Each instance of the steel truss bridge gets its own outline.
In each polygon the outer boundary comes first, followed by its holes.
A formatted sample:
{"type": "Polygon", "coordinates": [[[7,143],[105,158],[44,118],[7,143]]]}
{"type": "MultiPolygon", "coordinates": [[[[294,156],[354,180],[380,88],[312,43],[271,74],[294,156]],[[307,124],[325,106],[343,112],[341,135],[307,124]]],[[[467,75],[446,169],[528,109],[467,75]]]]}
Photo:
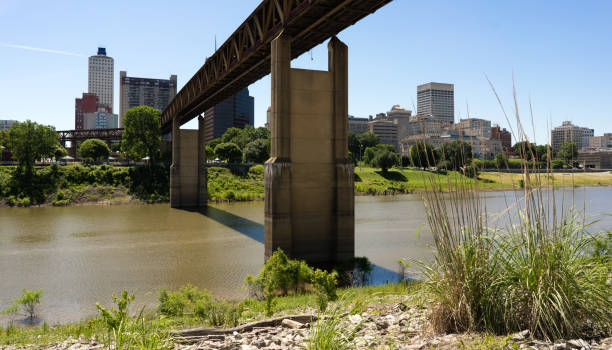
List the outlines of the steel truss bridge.
{"type": "Polygon", "coordinates": [[[294,59],[377,10],[393,0],[264,0],[215,53],[206,60],[204,64],[186,84],[163,112],[161,120],[163,133],[171,132],[173,119],[177,118],[179,125],[184,124],[225,99],[270,73],[271,41],[282,33],[291,38],[291,55],[294,59]]]}
{"type": "Polygon", "coordinates": [[[59,137],[60,143],[65,144],[67,141],[74,142],[84,141],[85,140],[94,138],[106,141],[110,141],[121,140],[123,132],[123,128],[116,128],[114,129],[89,129],[73,130],[57,131],[59,137]]]}

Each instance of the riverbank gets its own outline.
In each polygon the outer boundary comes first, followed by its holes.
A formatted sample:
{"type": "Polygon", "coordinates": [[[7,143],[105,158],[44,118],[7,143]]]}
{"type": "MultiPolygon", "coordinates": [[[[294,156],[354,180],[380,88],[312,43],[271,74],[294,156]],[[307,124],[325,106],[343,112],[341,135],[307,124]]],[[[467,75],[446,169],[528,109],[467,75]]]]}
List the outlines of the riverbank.
{"type": "MultiPolygon", "coordinates": [[[[101,205],[163,203],[168,201],[169,172],[167,166],[159,166],[153,173],[145,167],[130,168],[126,167],[72,165],[63,167],[43,169],[40,171],[44,188],[37,191],[38,200],[22,195],[10,195],[11,177],[15,168],[0,168],[0,206],[32,206],[101,205]]],[[[462,181],[469,183],[475,181],[455,172],[441,174],[406,168],[394,168],[386,172],[377,169],[365,167],[355,167],[355,195],[386,195],[420,193],[428,190],[428,177],[433,177],[434,182],[440,184],[441,191],[446,191],[455,183],[462,181]]],[[[244,174],[232,173],[228,168],[214,167],[208,168],[208,193],[210,202],[243,201],[264,200],[264,175],[263,166],[255,165],[244,174]]],[[[600,173],[559,173],[534,175],[545,181],[554,181],[555,187],[612,186],[612,172],[600,173]]],[[[521,188],[522,173],[483,172],[479,176],[479,190],[492,191],[515,190],[521,188]]]]}
{"type": "MultiPolygon", "coordinates": [[[[533,339],[528,331],[515,334],[497,335],[482,333],[465,333],[435,334],[429,325],[428,300],[420,291],[421,287],[419,282],[389,284],[380,286],[342,289],[338,291],[339,301],[329,305],[325,314],[318,313],[316,297],[311,294],[278,297],[273,318],[265,318],[265,301],[249,300],[237,327],[219,328],[199,328],[206,324],[194,316],[171,317],[167,316],[157,316],[153,310],[145,311],[146,327],[140,330],[134,330],[134,336],[143,336],[142,340],[157,339],[157,346],[145,347],[153,349],[288,349],[305,349],[314,338],[324,329],[347,337],[349,349],[508,349],[519,348],[542,349],[609,349],[612,345],[612,338],[579,339],[551,342],[533,339]],[[303,315],[299,317],[287,317],[292,315],[303,315]],[[283,321],[286,317],[293,320],[283,321]]],[[[62,349],[105,349],[108,343],[103,322],[99,319],[90,319],[78,323],[52,326],[44,325],[6,330],[0,330],[0,350],[35,349],[57,350],[62,349]]],[[[131,314],[136,314],[140,310],[132,310],[131,314]]]]}

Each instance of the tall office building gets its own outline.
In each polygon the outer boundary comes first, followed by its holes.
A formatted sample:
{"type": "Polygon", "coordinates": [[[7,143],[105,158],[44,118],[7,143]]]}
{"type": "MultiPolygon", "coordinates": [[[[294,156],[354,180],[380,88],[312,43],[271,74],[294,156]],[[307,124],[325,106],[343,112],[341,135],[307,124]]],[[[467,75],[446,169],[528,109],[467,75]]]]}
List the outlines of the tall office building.
{"type": "Polygon", "coordinates": [[[146,105],[162,111],[167,107],[170,102],[177,94],[177,75],[171,75],[169,79],[159,79],[128,77],[126,71],[120,71],[120,111],[119,115],[121,128],[123,125],[123,116],[127,110],[134,107],[146,105]]]}
{"type": "Polygon", "coordinates": [[[430,82],[430,83],[419,85],[417,88],[417,110],[419,115],[432,115],[436,119],[450,123],[454,123],[454,85],[441,83],[430,82]]]}
{"type": "Polygon", "coordinates": [[[109,107],[112,113],[113,107],[113,95],[114,87],[113,83],[114,67],[114,59],[106,55],[106,49],[100,46],[98,49],[97,55],[89,57],[88,76],[88,92],[94,94],[98,97],[98,104],[109,107]]]}
{"type": "Polygon", "coordinates": [[[561,126],[555,127],[551,132],[551,141],[553,150],[558,151],[565,142],[574,142],[579,150],[589,145],[589,138],[594,136],[594,129],[576,126],[569,121],[564,121],[561,126]]]}
{"type": "Polygon", "coordinates": [[[207,143],[211,140],[222,136],[226,130],[232,127],[243,128],[247,125],[254,125],[254,97],[250,96],[247,87],[206,111],[204,119],[205,125],[205,142],[207,143]]]}
{"type": "Polygon", "coordinates": [[[111,129],[118,128],[118,116],[110,112],[104,108],[99,108],[97,111],[93,112],[84,113],[84,123],[85,129],[111,129]]]}

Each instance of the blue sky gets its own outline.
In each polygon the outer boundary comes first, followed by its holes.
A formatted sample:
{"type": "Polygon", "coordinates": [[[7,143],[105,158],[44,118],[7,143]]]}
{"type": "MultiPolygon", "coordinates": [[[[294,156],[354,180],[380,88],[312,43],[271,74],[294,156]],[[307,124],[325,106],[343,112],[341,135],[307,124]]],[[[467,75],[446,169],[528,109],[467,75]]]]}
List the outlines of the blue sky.
{"type": "MultiPolygon", "coordinates": [[[[395,103],[412,110],[416,104],[416,85],[430,81],[455,83],[456,119],[469,115],[489,119],[508,128],[506,120],[484,75],[488,75],[498,92],[507,111],[513,111],[512,88],[514,74],[520,111],[529,132],[533,136],[529,114],[529,99],[533,106],[536,141],[543,144],[548,141],[547,130],[567,119],[595,129],[596,136],[612,130],[612,1],[453,1],[449,0],[429,1],[396,0],[338,35],[349,47],[349,113],[360,117],[386,111],[395,103]]],[[[259,0],[103,1],[50,1],[0,0],[0,119],[29,119],[65,130],[74,127],[74,98],[87,91],[87,56],[94,54],[101,44],[115,60],[115,110],[119,104],[117,80],[120,70],[127,70],[129,76],[164,78],[177,73],[180,89],[214,50],[214,37],[221,44],[258,4],[259,0]],[[52,51],[27,49],[19,46],[47,49],[52,51]]],[[[264,125],[270,98],[269,76],[250,86],[251,95],[255,96],[255,125],[264,125]]],[[[327,69],[327,54],[325,44],[294,60],[293,67],[327,69]]]]}

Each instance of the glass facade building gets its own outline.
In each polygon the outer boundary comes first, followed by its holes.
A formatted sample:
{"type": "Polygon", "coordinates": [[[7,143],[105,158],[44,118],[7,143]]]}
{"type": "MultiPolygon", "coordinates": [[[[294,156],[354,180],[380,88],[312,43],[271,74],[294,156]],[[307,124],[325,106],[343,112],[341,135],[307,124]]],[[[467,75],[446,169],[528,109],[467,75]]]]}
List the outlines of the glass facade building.
{"type": "Polygon", "coordinates": [[[226,130],[232,127],[243,128],[247,125],[254,125],[254,97],[250,96],[247,87],[234,95],[224,100],[215,106],[209,109],[205,113],[205,142],[207,143],[211,140],[222,136],[226,130]]]}

